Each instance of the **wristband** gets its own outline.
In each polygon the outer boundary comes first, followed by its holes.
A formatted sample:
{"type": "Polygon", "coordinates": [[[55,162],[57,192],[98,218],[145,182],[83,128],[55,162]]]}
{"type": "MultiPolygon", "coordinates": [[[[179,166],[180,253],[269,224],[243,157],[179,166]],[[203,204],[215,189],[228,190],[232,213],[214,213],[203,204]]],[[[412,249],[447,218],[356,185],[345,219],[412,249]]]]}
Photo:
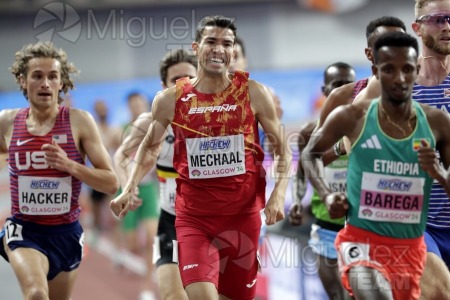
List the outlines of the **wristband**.
{"type": "Polygon", "coordinates": [[[334,152],[336,156],[341,156],[345,155],[345,154],[341,152],[340,147],[340,141],[338,141],[333,147],[334,152]]]}

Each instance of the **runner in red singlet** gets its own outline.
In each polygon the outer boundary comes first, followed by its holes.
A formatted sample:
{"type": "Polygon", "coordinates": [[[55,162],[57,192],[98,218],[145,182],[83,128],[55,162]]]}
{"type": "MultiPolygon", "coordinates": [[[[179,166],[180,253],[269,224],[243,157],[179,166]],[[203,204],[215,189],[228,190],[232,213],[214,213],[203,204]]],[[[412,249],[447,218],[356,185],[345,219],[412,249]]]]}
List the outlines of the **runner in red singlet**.
{"type": "Polygon", "coordinates": [[[199,60],[198,77],[191,79],[180,79],[175,86],[160,93],[155,98],[152,111],[153,120],[137,154],[137,163],[122,194],[112,201],[111,208],[117,216],[124,216],[133,202],[133,192],[137,182],[155,163],[166,127],[171,123],[175,136],[174,165],[178,173],[176,203],[176,226],[179,250],[179,267],[185,289],[190,299],[253,299],[256,291],[256,273],[258,267],[256,253],[261,224],[260,211],[265,206],[266,224],[273,224],[284,217],[284,198],[287,186],[290,157],[285,140],[282,135],[274,104],[269,92],[260,84],[248,78],[248,74],[236,71],[234,75],[228,74],[228,67],[235,54],[234,42],[237,30],[231,19],[220,16],[205,17],[200,21],[192,47],[199,60]],[[262,125],[273,146],[274,159],[278,166],[275,187],[266,205],[265,202],[265,173],[262,167],[263,154],[258,138],[257,122],[262,125]]]}

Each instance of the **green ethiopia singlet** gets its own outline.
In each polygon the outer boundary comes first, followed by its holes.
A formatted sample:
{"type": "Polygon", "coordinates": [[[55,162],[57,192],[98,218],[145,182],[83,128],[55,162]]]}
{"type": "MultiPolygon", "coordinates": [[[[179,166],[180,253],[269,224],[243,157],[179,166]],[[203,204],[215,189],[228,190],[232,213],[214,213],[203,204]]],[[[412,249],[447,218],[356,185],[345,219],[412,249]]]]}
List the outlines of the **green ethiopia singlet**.
{"type": "Polygon", "coordinates": [[[367,112],[365,122],[360,135],[353,145],[349,160],[347,179],[347,189],[350,206],[348,213],[348,224],[385,236],[397,238],[414,238],[422,236],[425,229],[432,179],[419,165],[416,151],[420,148],[420,141],[424,139],[429,143],[431,147],[435,149],[435,140],[425,114],[419,104],[414,101],[412,102],[417,118],[416,127],[409,137],[402,139],[391,138],[382,131],[378,119],[378,107],[380,100],[373,100],[367,112]]]}
{"type": "MultiPolygon", "coordinates": [[[[332,192],[342,192],[346,193],[346,178],[348,161],[348,157],[349,156],[345,155],[334,161],[325,167],[325,177],[328,184],[332,192]]],[[[314,193],[311,199],[311,208],[313,214],[316,219],[339,225],[344,225],[345,221],[345,217],[340,218],[336,219],[331,219],[329,215],[328,211],[325,205],[320,198],[315,189],[314,193]]]]}

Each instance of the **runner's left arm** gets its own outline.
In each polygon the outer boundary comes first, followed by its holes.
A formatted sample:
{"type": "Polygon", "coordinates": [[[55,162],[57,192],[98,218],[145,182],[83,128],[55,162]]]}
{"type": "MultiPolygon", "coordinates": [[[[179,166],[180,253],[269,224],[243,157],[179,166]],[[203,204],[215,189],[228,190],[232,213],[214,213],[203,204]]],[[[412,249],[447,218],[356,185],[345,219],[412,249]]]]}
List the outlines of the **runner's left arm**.
{"type": "Polygon", "coordinates": [[[266,216],[266,224],[271,225],[284,218],[284,205],[286,192],[289,180],[290,165],[292,160],[292,155],[286,140],[285,134],[281,129],[281,125],[276,113],[275,106],[270,94],[266,87],[252,80],[249,80],[249,90],[252,108],[257,119],[263,128],[272,146],[274,157],[274,161],[276,165],[276,180],[274,189],[271,194],[265,208],[264,212],[266,216]]]}

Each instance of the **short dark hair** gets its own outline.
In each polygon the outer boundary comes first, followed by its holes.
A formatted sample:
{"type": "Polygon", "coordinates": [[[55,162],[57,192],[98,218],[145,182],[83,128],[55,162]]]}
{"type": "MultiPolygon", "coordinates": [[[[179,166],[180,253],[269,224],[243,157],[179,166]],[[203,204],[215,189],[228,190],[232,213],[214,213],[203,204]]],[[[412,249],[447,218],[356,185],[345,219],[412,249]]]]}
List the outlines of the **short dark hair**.
{"type": "Polygon", "coordinates": [[[382,26],[397,27],[402,28],[405,33],[406,31],[406,27],[403,21],[396,17],[390,16],[384,16],[373,20],[367,25],[366,30],[366,38],[368,43],[370,41],[369,40],[377,28],[382,26]]]}
{"type": "Polygon", "coordinates": [[[377,64],[379,57],[379,51],[381,48],[386,46],[391,47],[410,47],[414,48],[418,56],[419,52],[419,48],[417,40],[415,38],[408,34],[400,32],[390,32],[382,35],[376,40],[373,49],[374,60],[377,64]]]}
{"type": "Polygon", "coordinates": [[[218,15],[214,16],[207,16],[202,19],[199,23],[196,29],[195,41],[199,43],[201,39],[204,31],[207,26],[211,26],[231,29],[235,37],[236,37],[236,32],[237,28],[232,19],[224,16],[218,15]]]}
{"type": "Polygon", "coordinates": [[[244,59],[246,56],[246,52],[243,40],[240,37],[236,36],[235,39],[235,45],[238,44],[241,46],[243,57],[244,55],[244,59]]]}
{"type": "Polygon", "coordinates": [[[323,75],[324,75],[324,81],[328,80],[327,79],[328,70],[333,67],[334,67],[338,69],[348,69],[353,70],[353,67],[350,65],[344,62],[337,62],[332,64],[331,64],[325,68],[323,75]]]}
{"type": "Polygon", "coordinates": [[[178,50],[173,50],[166,53],[160,62],[160,76],[161,80],[164,84],[168,84],[166,82],[167,78],[168,70],[170,67],[179,63],[186,62],[192,64],[197,70],[197,57],[183,49],[176,49],[178,50]]]}

